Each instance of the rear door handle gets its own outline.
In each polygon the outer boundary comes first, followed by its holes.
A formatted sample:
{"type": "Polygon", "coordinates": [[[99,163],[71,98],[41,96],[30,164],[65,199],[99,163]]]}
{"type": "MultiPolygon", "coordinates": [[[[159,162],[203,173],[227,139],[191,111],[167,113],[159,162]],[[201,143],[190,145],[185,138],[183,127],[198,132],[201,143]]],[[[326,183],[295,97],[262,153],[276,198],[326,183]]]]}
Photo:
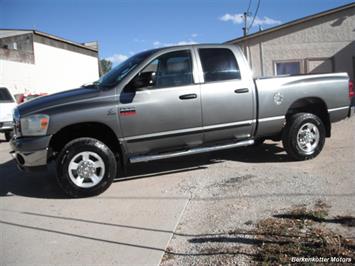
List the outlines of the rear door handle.
{"type": "Polygon", "coordinates": [[[197,94],[187,94],[179,96],[179,99],[184,100],[197,98],[197,94]]]}
{"type": "Polygon", "coordinates": [[[233,92],[238,93],[245,93],[249,92],[249,89],[247,88],[240,88],[242,89],[237,89],[233,92]]]}

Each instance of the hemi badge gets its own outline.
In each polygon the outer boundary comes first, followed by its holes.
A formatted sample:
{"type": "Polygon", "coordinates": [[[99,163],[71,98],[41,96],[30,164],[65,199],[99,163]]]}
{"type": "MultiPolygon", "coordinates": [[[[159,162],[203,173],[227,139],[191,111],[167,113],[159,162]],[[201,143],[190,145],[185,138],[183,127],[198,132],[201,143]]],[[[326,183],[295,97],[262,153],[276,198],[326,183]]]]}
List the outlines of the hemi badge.
{"type": "Polygon", "coordinates": [[[127,116],[136,115],[136,109],[134,108],[120,108],[120,115],[123,116],[127,116]]]}

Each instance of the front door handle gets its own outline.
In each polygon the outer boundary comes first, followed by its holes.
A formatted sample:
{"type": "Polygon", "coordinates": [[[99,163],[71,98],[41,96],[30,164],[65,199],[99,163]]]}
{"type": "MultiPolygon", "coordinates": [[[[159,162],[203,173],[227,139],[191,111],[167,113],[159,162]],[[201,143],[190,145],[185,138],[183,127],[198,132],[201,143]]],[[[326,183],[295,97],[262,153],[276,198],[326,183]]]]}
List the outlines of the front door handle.
{"type": "Polygon", "coordinates": [[[179,96],[179,99],[184,100],[197,98],[197,94],[187,94],[179,96]]]}
{"type": "Polygon", "coordinates": [[[249,89],[247,88],[240,88],[242,89],[237,89],[233,92],[238,93],[245,93],[249,92],[249,89]]]}

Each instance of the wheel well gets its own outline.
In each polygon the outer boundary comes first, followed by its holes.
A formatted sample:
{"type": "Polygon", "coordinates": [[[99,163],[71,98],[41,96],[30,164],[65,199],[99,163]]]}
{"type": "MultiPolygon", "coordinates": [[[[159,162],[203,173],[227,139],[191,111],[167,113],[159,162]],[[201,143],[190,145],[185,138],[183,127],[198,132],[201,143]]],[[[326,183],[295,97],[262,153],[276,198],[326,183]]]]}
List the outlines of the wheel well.
{"type": "Polygon", "coordinates": [[[330,137],[331,135],[331,125],[330,121],[327,107],[324,101],[318,98],[312,97],[308,98],[306,98],[300,99],[296,101],[291,105],[286,114],[286,120],[288,121],[291,116],[297,113],[303,112],[310,113],[316,115],[321,119],[324,124],[326,131],[326,137],[330,137]]]}
{"type": "Polygon", "coordinates": [[[61,151],[62,148],[69,142],[74,139],[82,137],[90,137],[95,138],[101,141],[107,145],[116,155],[117,153],[122,157],[122,152],[121,147],[116,135],[111,128],[106,125],[99,123],[89,122],[91,123],[81,123],[67,126],[62,129],[52,136],[49,146],[54,156],[61,151]]]}

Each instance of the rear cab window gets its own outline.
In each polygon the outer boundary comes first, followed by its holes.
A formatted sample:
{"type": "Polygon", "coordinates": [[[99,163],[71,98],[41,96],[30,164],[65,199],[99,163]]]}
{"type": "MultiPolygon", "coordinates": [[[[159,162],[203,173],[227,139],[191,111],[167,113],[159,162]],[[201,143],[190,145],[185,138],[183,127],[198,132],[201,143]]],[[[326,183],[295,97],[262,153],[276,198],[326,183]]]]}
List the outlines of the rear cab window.
{"type": "Polygon", "coordinates": [[[7,88],[0,88],[0,103],[10,103],[14,102],[14,100],[7,88]]]}
{"type": "Polygon", "coordinates": [[[199,48],[198,51],[202,67],[204,79],[205,83],[221,81],[232,80],[237,79],[241,79],[240,70],[234,54],[230,49],[226,48],[199,48]]]}

